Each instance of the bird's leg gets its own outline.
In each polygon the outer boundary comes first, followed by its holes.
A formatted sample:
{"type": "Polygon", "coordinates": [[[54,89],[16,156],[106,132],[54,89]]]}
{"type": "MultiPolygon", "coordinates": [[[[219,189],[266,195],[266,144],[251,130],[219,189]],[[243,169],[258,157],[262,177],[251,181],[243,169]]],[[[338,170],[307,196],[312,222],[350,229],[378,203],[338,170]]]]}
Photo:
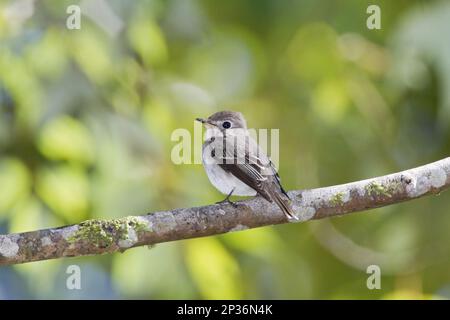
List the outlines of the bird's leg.
{"type": "Polygon", "coordinates": [[[221,201],[215,203],[217,204],[228,203],[232,205],[232,206],[236,208],[238,206],[237,204],[233,202],[229,199],[233,193],[235,189],[236,188],[233,188],[230,193],[226,196],[226,198],[221,201]]]}

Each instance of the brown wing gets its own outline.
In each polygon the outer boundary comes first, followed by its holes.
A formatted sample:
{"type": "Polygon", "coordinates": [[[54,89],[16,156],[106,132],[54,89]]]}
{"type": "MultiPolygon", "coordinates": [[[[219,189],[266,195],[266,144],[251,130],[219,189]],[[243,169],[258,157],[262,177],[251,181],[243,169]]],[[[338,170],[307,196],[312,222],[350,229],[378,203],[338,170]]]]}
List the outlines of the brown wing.
{"type": "Polygon", "coordinates": [[[224,141],[224,147],[223,152],[218,154],[223,154],[220,165],[225,171],[229,172],[256,191],[269,202],[273,202],[271,193],[267,190],[274,187],[285,193],[279,181],[279,178],[269,158],[262,151],[254,140],[249,135],[238,142],[235,136],[226,135],[224,141]]]}
{"type": "Polygon", "coordinates": [[[295,215],[289,203],[289,198],[287,194],[281,186],[280,179],[270,159],[262,152],[257,144],[251,137],[247,136],[238,138],[235,136],[227,134],[220,142],[218,149],[214,148],[214,155],[215,159],[221,168],[233,175],[253,189],[260,195],[270,202],[275,202],[288,218],[298,219],[295,215]],[[238,139],[244,139],[239,141],[238,139]]]}
{"type": "Polygon", "coordinates": [[[270,161],[270,165],[274,176],[277,184],[279,187],[282,193],[289,199],[290,199],[289,195],[287,193],[284,189],[281,183],[281,179],[272,162],[273,161],[270,161]]]}

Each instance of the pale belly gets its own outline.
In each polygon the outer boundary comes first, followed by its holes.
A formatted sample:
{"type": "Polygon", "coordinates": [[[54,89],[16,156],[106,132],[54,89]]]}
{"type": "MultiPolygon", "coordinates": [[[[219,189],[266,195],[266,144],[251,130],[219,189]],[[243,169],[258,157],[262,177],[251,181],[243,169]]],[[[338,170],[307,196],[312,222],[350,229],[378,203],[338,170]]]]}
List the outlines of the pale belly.
{"type": "Polygon", "coordinates": [[[208,177],[211,183],[222,193],[228,195],[234,188],[233,195],[242,196],[256,196],[256,191],[248,186],[230,173],[223,170],[219,165],[215,164],[207,164],[203,163],[204,167],[208,177]]]}

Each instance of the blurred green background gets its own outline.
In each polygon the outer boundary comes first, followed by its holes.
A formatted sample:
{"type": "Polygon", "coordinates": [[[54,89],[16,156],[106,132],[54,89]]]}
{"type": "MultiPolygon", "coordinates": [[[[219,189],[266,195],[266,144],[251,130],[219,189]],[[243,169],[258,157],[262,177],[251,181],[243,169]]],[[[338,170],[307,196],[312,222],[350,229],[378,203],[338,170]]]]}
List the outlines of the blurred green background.
{"type": "MultiPolygon", "coordinates": [[[[89,218],[113,218],[181,207],[206,205],[224,198],[210,184],[201,165],[176,165],[170,160],[172,131],[177,128],[193,129],[193,119],[224,109],[239,110],[245,115],[251,128],[280,128],[280,174],[287,189],[313,188],[353,181],[403,170],[447,157],[450,150],[450,1],[413,1],[239,0],[99,1],[82,15],[81,30],[66,29],[67,7],[75,1],[51,1],[13,0],[0,3],[0,233],[19,232],[76,223],[89,218]],[[368,4],[380,5],[382,30],[369,30],[366,26],[368,4]]],[[[35,298],[172,298],[331,299],[450,298],[450,195],[444,194],[353,215],[321,221],[262,228],[213,237],[183,241],[133,249],[122,254],[55,260],[0,268],[0,299],[35,298]],[[82,267],[82,290],[66,290],[66,268],[73,263],[82,267]],[[380,266],[382,275],[381,290],[366,289],[366,267],[372,263],[380,266]]]]}

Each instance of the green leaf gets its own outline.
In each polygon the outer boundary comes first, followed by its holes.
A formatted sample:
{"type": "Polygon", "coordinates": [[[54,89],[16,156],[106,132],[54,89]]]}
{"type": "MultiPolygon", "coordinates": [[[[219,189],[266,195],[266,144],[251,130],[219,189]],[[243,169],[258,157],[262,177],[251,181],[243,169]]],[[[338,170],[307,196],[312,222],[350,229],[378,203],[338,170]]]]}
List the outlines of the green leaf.
{"type": "Polygon", "coordinates": [[[176,299],[180,299],[192,297],[194,293],[193,287],[185,270],[180,252],[178,243],[168,243],[155,246],[151,248],[138,248],[127,251],[123,254],[114,256],[112,268],[112,278],[115,284],[122,294],[129,297],[158,296],[159,298],[176,299]]]}
{"type": "Polygon", "coordinates": [[[159,27],[159,26],[149,19],[148,18],[144,19],[137,18],[132,23],[128,31],[128,37],[132,47],[139,55],[144,62],[146,66],[157,66],[166,62],[168,58],[168,50],[164,36],[159,27]]]}
{"type": "Polygon", "coordinates": [[[243,297],[242,282],[239,266],[236,260],[220,242],[215,238],[206,238],[190,240],[186,243],[186,260],[188,268],[191,273],[194,280],[197,284],[204,298],[209,299],[240,299],[243,297]]]}
{"type": "Polygon", "coordinates": [[[84,124],[76,119],[66,116],[57,118],[45,126],[41,132],[38,141],[38,149],[48,158],[54,160],[65,160],[77,162],[84,164],[90,164],[93,159],[93,149],[92,138],[88,130],[84,125],[84,124]]]}
{"type": "Polygon", "coordinates": [[[105,39],[94,32],[87,32],[83,31],[75,34],[73,37],[73,44],[72,51],[75,59],[81,68],[92,81],[96,83],[102,84],[110,80],[113,75],[113,65],[110,54],[111,49],[105,39]]]}
{"type": "Polygon", "coordinates": [[[31,186],[31,181],[30,174],[27,167],[20,160],[13,158],[5,158],[0,161],[0,217],[5,214],[21,199],[25,198],[29,194],[31,186]]]}
{"type": "Polygon", "coordinates": [[[49,168],[41,169],[38,174],[36,188],[39,195],[50,208],[73,224],[87,218],[87,211],[90,203],[89,192],[89,182],[85,172],[79,168],[65,165],[61,165],[53,168],[49,168]]]}

